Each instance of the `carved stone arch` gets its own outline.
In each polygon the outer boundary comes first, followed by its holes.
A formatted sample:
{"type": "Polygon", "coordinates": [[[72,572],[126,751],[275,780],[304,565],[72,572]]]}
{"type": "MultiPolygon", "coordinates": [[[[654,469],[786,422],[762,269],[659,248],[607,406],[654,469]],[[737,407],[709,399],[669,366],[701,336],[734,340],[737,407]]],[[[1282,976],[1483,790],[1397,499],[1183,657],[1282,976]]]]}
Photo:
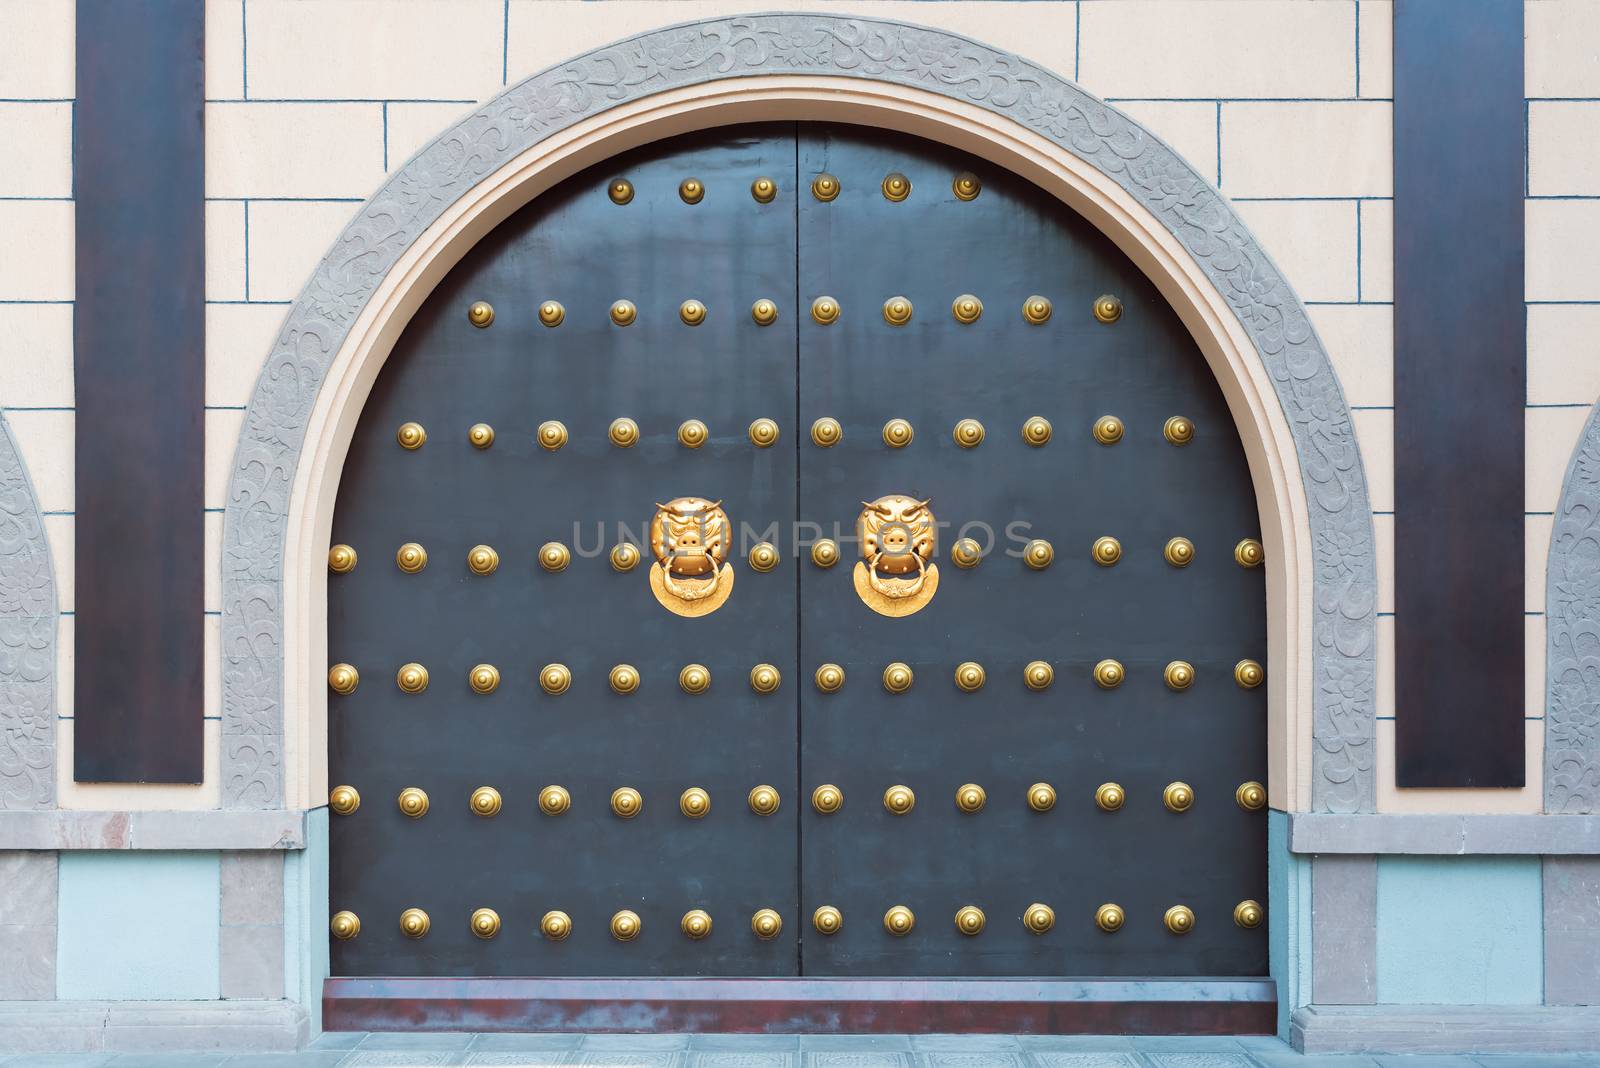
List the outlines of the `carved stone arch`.
{"type": "Polygon", "coordinates": [[[707,20],[656,30],[586,53],[507,88],[421,150],[358,211],[287,314],[249,404],[227,500],[223,548],[223,798],[227,807],[317,806],[326,790],[325,553],[340,466],[361,404],[408,317],[448,268],[496,224],[558,180],[627,148],[691,129],[766,119],[837,121],[901,129],[987,158],[1053,193],[1105,232],[1152,278],[1191,331],[1219,379],[1245,444],[1263,522],[1269,605],[1269,788],[1276,808],[1356,813],[1374,809],[1375,599],[1374,540],[1365,478],[1343,392],[1299,298],[1226,200],[1160,139],[1068,81],[1022,58],[957,35],[894,22],[814,14],[771,14],[707,20]]]}
{"type": "Polygon", "coordinates": [[[1587,421],[1568,468],[1554,519],[1547,566],[1546,611],[1547,643],[1545,718],[1544,809],[1553,814],[1591,814],[1600,806],[1600,407],[1598,403],[1587,421]]]}
{"type": "Polygon", "coordinates": [[[34,489],[8,423],[0,415],[0,810],[46,810],[56,806],[56,714],[54,686],[58,609],[51,558],[34,489]]]}

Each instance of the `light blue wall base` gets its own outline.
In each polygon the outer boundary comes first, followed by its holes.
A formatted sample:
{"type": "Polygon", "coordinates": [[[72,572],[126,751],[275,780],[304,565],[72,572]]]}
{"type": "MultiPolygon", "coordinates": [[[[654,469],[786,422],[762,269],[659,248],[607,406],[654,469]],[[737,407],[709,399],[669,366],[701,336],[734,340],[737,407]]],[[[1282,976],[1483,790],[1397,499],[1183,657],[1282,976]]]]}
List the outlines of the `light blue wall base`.
{"type": "Polygon", "coordinates": [[[330,973],[327,927],[329,914],[328,865],[328,810],[324,807],[306,813],[304,849],[288,853],[285,858],[284,947],[286,997],[304,1006],[309,1016],[312,1037],[322,1032],[322,982],[330,973]]]}
{"type": "Polygon", "coordinates": [[[1380,856],[1377,863],[1377,1001],[1383,1004],[1538,1004],[1542,999],[1543,972],[1541,867],[1539,857],[1380,856]]]}
{"type": "Polygon", "coordinates": [[[115,852],[62,852],[59,861],[59,894],[57,987],[60,999],[125,1000],[199,1000],[219,998],[220,863],[217,853],[115,852]]]}
{"type": "Polygon", "coordinates": [[[1311,996],[1311,959],[1310,858],[1290,852],[1288,845],[1289,820],[1285,812],[1268,810],[1268,887],[1269,969],[1277,985],[1278,1007],[1278,1036],[1289,1040],[1291,1014],[1295,1009],[1308,1003],[1311,996]]]}

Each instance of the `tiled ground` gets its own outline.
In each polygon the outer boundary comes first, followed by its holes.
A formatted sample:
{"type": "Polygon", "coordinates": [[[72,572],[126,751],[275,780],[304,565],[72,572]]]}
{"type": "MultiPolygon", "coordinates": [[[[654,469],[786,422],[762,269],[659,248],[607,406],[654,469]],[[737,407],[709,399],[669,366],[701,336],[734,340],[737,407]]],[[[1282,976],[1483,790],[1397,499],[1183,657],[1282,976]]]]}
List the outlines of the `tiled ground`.
{"type": "Polygon", "coordinates": [[[1275,1039],[984,1036],[806,1036],[502,1034],[460,1034],[326,1034],[305,1051],[292,1054],[132,1054],[0,1055],[0,1068],[313,1068],[467,1066],[634,1068],[1286,1068],[1295,1064],[1307,1068],[1576,1068],[1600,1065],[1600,1054],[1572,1056],[1300,1056],[1275,1039]]]}

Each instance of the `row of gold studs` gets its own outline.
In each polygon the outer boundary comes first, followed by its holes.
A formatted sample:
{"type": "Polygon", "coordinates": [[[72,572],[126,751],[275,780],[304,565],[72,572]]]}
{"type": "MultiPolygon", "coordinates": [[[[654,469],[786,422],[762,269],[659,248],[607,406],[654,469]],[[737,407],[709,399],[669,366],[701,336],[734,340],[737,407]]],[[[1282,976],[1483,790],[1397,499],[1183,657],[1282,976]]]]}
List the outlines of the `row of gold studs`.
{"type": "MultiPolygon", "coordinates": [[[[900,172],[891,172],[880,181],[879,188],[885,200],[896,203],[905,201],[911,194],[913,186],[910,178],[900,172]]],[[[842,191],[842,183],[835,175],[824,172],[813,176],[809,189],[817,201],[827,203],[836,200],[842,191]]],[[[950,190],[959,201],[968,202],[975,200],[982,189],[980,178],[970,172],[962,172],[952,177],[950,190]]],[[[779,190],[778,181],[768,176],[759,176],[751,182],[749,189],[752,199],[761,204],[770,204],[776,200],[779,190]]],[[[697,176],[683,178],[678,187],[678,196],[686,205],[698,205],[704,200],[707,188],[697,176]]],[[[636,191],[633,182],[625,177],[617,177],[608,184],[608,196],[615,205],[624,206],[632,202],[636,191]]]]}

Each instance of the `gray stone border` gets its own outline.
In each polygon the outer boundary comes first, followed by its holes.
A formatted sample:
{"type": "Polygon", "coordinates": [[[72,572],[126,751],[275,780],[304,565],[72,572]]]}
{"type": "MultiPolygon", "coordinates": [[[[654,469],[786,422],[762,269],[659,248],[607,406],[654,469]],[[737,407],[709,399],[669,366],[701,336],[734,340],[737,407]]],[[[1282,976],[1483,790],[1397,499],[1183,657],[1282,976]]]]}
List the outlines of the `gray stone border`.
{"type": "Polygon", "coordinates": [[[1225,199],[1164,143],[1124,115],[1062,78],[1022,58],[947,32],[880,20],[797,13],[711,19],[655,30],[584,54],[511,86],[421,150],[368,201],[322,260],[282,326],[248,406],[226,502],[223,543],[223,804],[231,809],[283,806],[284,715],[282,574],[288,500],[310,413],[331,361],[363,306],[410,243],[474,184],[544,137],[617,105],[683,86],[755,75],[795,74],[873,80],[949,96],[1010,120],[1070,151],[1123,187],[1173,233],[1233,308],[1276,390],[1295,443],[1309,507],[1314,571],[1312,806],[1319,811],[1362,812],[1374,809],[1375,622],[1376,574],[1368,492],[1348,407],[1326,354],[1298,297],[1225,199]]]}
{"type": "Polygon", "coordinates": [[[52,810],[56,804],[56,731],[55,684],[58,605],[51,559],[36,495],[7,420],[0,414],[0,810],[52,810]]]}
{"type": "Polygon", "coordinates": [[[1600,407],[1598,403],[1587,421],[1569,465],[1553,524],[1547,566],[1546,605],[1547,646],[1544,754],[1544,808],[1547,813],[1593,814],[1600,800],[1600,407]]]}
{"type": "Polygon", "coordinates": [[[1290,813],[1288,849],[1297,854],[1508,855],[1600,855],[1600,817],[1584,815],[1498,814],[1422,814],[1400,813],[1370,814],[1290,813]]]}
{"type": "Polygon", "coordinates": [[[293,809],[253,810],[166,810],[138,811],[58,809],[7,813],[0,821],[0,853],[22,850],[98,851],[119,850],[216,851],[290,851],[305,848],[305,811],[293,809]]]}

